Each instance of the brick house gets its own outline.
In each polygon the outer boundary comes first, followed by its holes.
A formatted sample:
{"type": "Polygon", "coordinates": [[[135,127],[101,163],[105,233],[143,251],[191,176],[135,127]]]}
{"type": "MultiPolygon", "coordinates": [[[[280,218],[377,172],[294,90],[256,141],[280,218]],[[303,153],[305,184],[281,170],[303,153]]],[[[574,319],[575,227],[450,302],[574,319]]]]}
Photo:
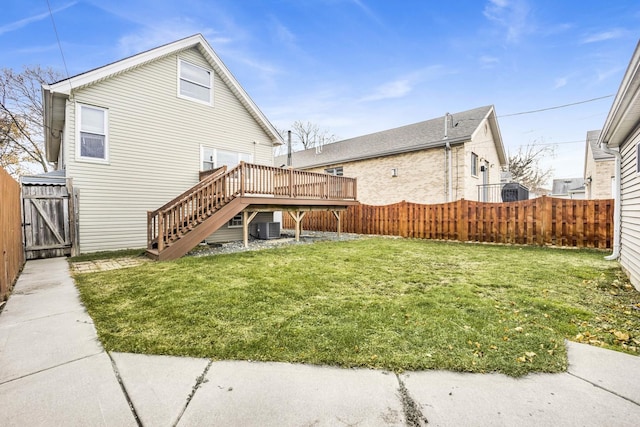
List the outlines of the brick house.
{"type": "MultiPolygon", "coordinates": [[[[358,179],[358,198],[361,203],[376,205],[390,204],[403,201],[427,204],[442,203],[461,199],[489,201],[478,186],[499,185],[500,173],[506,165],[507,161],[494,107],[486,106],[452,114],[421,122],[328,144],[320,148],[313,148],[292,153],[291,167],[317,172],[323,172],[358,179]]],[[[275,157],[275,166],[287,165],[287,155],[275,157]]]]}
{"type": "Polygon", "coordinates": [[[615,156],[604,151],[598,145],[598,139],[601,133],[600,129],[587,132],[587,137],[585,151],[585,162],[584,173],[585,199],[609,199],[613,197],[613,193],[612,189],[615,184],[615,156]]]}

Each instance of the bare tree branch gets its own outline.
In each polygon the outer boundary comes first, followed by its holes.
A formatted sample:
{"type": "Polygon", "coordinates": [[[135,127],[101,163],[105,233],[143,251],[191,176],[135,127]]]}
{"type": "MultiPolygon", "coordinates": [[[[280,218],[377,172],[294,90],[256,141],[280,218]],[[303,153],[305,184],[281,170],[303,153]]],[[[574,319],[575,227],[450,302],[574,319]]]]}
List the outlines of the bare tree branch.
{"type": "Polygon", "coordinates": [[[552,176],[554,170],[549,167],[543,167],[540,162],[544,157],[555,156],[555,147],[547,145],[537,145],[534,143],[525,146],[521,146],[515,154],[508,153],[508,168],[512,175],[513,179],[535,192],[540,192],[552,176]]]}
{"type": "Polygon", "coordinates": [[[1,69],[0,74],[0,164],[14,174],[19,174],[34,167],[44,172],[49,171],[49,165],[45,158],[44,147],[43,116],[44,111],[41,96],[41,84],[58,81],[62,78],[60,74],[49,68],[33,67],[24,67],[22,71],[18,73],[11,69],[1,69]]]}

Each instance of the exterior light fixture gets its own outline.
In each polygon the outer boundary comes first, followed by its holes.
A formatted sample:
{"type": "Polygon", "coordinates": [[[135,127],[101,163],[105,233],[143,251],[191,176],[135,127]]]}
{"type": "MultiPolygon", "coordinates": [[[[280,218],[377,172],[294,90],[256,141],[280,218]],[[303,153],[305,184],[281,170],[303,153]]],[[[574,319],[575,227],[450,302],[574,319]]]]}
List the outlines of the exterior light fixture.
{"type": "Polygon", "coordinates": [[[398,175],[398,168],[392,168],[391,171],[391,176],[393,177],[397,177],[398,175]]]}

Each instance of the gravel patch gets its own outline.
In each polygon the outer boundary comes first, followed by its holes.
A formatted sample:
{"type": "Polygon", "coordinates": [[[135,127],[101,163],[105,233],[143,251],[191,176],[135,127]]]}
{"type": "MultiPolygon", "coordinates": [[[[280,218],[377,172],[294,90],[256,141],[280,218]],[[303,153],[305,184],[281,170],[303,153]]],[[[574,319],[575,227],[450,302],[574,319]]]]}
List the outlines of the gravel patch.
{"type": "Polygon", "coordinates": [[[188,253],[186,256],[190,256],[199,257],[240,252],[262,250],[287,245],[311,244],[320,241],[344,241],[360,239],[366,236],[349,233],[341,233],[340,237],[334,232],[327,232],[305,231],[300,235],[300,240],[296,243],[294,230],[281,230],[281,238],[264,240],[249,237],[249,247],[245,249],[243,241],[237,241],[225,243],[207,244],[201,244],[188,253]]]}

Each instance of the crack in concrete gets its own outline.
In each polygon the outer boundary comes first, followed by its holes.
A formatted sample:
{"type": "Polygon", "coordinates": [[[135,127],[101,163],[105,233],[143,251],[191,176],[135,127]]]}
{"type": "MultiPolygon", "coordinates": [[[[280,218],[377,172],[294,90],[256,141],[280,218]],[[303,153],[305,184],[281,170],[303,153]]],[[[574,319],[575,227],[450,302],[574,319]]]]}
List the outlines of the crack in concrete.
{"type": "Polygon", "coordinates": [[[48,367],[19,376],[11,379],[5,380],[0,381],[0,385],[6,384],[15,381],[28,377],[47,371],[51,370],[85,359],[90,358],[103,353],[103,351],[98,351],[100,352],[84,356],[48,367]]]}
{"type": "Polygon", "coordinates": [[[405,413],[406,425],[409,427],[422,427],[428,423],[427,419],[419,408],[419,404],[411,397],[405,385],[397,373],[396,375],[399,385],[399,391],[404,413],[405,413]]]}
{"type": "Polygon", "coordinates": [[[123,382],[117,366],[114,360],[109,352],[106,352],[111,362],[114,373],[122,391],[136,422],[139,427],[144,427],[138,415],[132,400],[129,395],[123,382]]]}
{"type": "Polygon", "coordinates": [[[205,382],[205,378],[209,370],[213,363],[213,360],[209,360],[207,365],[201,375],[196,378],[196,382],[192,388],[191,392],[187,398],[184,406],[176,420],[172,425],[173,427],[177,426],[194,396],[199,387],[205,382]]]}
{"type": "Polygon", "coordinates": [[[640,403],[633,400],[612,390],[606,388],[601,385],[584,378],[581,377],[568,371],[566,372],[569,376],[570,375],[591,385],[604,391],[614,395],[615,396],[625,400],[637,406],[640,406],[640,403]]]}

